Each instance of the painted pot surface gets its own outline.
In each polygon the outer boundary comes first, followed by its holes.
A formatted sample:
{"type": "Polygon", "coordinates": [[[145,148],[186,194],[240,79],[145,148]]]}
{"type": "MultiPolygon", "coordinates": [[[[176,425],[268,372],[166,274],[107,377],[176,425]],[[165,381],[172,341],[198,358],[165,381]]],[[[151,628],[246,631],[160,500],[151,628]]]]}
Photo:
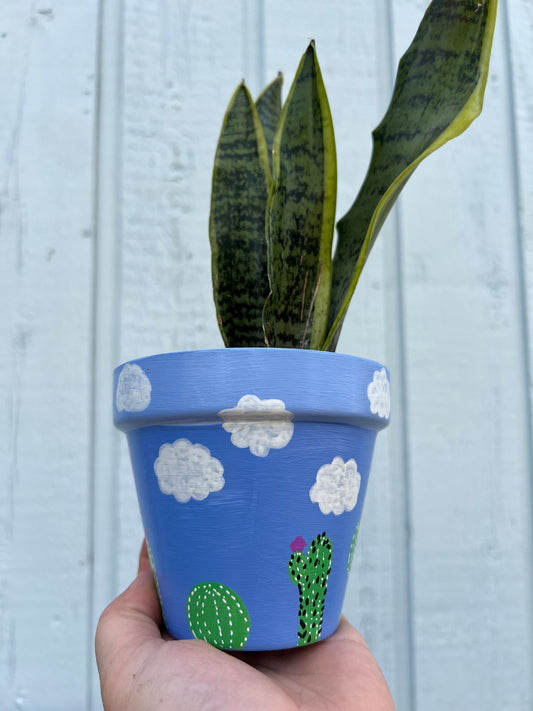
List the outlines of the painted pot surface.
{"type": "Polygon", "coordinates": [[[114,423],[127,434],[140,507],[167,629],[175,638],[201,638],[220,648],[258,650],[287,648],[313,643],[334,633],[339,621],[359,525],[376,434],[388,423],[390,408],[389,374],[376,362],[344,355],[313,350],[266,349],[226,349],[162,354],[125,363],[115,370],[114,423]]]}

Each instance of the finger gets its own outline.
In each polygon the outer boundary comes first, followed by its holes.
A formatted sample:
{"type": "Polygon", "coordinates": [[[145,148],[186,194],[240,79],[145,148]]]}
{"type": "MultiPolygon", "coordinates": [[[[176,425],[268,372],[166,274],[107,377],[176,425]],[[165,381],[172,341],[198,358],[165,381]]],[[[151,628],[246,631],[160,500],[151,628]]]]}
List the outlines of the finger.
{"type": "Polygon", "coordinates": [[[356,629],[348,620],[344,614],[341,617],[337,630],[334,634],[334,638],[337,640],[347,640],[353,643],[357,643],[358,646],[364,650],[365,654],[372,656],[372,654],[365,639],[359,630],[356,629]]]}
{"type": "Polygon", "coordinates": [[[163,644],[159,627],[162,622],[161,611],[151,570],[142,570],[128,588],[105,609],[100,618],[96,632],[95,645],[96,655],[99,669],[110,669],[114,660],[125,658],[128,652],[143,645],[163,644]]]}
{"type": "Polygon", "coordinates": [[[151,566],[146,538],[144,538],[139,557],[138,572],[147,571],[151,571],[151,566]]]}
{"type": "Polygon", "coordinates": [[[347,638],[357,641],[366,647],[367,647],[366,641],[361,633],[348,621],[347,617],[343,614],[341,617],[336,633],[335,633],[338,637],[347,638]]]}
{"type": "Polygon", "coordinates": [[[361,633],[355,628],[351,624],[346,617],[342,615],[337,631],[335,634],[339,639],[350,640],[359,646],[358,662],[359,670],[363,672],[366,668],[366,683],[371,685],[374,689],[375,696],[380,699],[379,705],[373,704],[372,708],[392,711],[396,708],[385,678],[381,669],[361,633]]]}
{"type": "MultiPolygon", "coordinates": [[[[154,571],[152,567],[152,563],[146,537],[142,544],[139,556],[138,569],[138,574],[148,572],[153,580],[153,588],[155,589],[156,582],[154,576],[154,571]]],[[[158,610],[157,615],[153,615],[154,620],[159,620],[160,625],[163,623],[160,605],[159,595],[157,595],[158,610]]]]}

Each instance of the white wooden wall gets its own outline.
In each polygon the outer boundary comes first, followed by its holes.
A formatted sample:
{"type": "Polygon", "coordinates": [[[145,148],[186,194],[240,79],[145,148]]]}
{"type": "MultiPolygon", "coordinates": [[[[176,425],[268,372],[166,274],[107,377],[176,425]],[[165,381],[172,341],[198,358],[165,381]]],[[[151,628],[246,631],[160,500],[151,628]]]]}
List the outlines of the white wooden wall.
{"type": "MultiPolygon", "coordinates": [[[[395,66],[421,19],[427,0],[121,0],[2,0],[0,20],[0,708],[34,711],[91,711],[101,708],[92,651],[94,628],[101,608],[133,577],[142,534],[124,440],[111,428],[111,369],[122,360],[159,351],[220,347],[211,297],[207,223],[212,159],[225,106],[242,76],[254,94],[281,69],[288,85],[309,38],[315,38],[334,118],[339,156],[339,215],[350,205],[367,167],[371,133],[388,103],[395,66]]],[[[345,324],[339,350],[381,360],[391,368],[394,386],[393,421],[379,439],[345,612],[366,637],[385,672],[400,711],[529,711],[533,705],[532,441],[533,292],[533,0],[501,0],[484,113],[465,135],[428,160],[414,175],[373,252],[345,324]]]]}

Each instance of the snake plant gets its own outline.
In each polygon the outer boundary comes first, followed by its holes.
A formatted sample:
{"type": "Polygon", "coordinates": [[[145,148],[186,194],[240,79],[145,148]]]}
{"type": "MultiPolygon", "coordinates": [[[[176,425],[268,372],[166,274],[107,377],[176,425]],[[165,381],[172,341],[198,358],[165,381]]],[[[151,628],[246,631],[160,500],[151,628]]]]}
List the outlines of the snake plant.
{"type": "Polygon", "coordinates": [[[268,86],[254,103],[244,82],[238,86],[227,109],[215,157],[209,230],[212,256],[213,289],[219,327],[226,347],[281,347],[335,350],[342,323],[367,257],[390,210],[409,177],[425,157],[464,131],[482,110],[498,0],[432,0],[413,40],[400,62],[391,101],[382,121],[372,134],[373,149],[366,177],[350,209],[337,224],[337,243],[332,255],[336,201],[336,153],[332,119],[313,41],[302,58],[284,105],[281,100],[281,74],[268,86]]]}

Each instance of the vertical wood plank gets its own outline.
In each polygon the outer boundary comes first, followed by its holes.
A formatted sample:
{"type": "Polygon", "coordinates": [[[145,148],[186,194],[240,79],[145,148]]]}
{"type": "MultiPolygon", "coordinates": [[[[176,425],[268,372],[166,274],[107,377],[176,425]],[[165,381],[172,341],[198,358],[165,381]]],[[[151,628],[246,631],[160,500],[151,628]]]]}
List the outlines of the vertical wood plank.
{"type": "Polygon", "coordinates": [[[89,691],[88,711],[95,711],[102,708],[99,681],[92,644],[100,614],[118,592],[117,540],[119,515],[117,495],[119,436],[112,426],[112,373],[118,359],[120,302],[120,132],[122,63],[122,6],[120,0],[105,0],[99,5],[98,84],[96,125],[95,176],[95,235],[93,297],[92,419],[91,424],[91,493],[89,523],[92,567],[90,585],[89,635],[92,643],[88,650],[89,691]]]}
{"type": "MultiPolygon", "coordinates": [[[[509,67],[510,93],[509,109],[514,126],[512,138],[513,146],[515,202],[517,213],[517,254],[519,261],[517,268],[522,278],[522,311],[524,356],[528,378],[529,398],[527,412],[528,417],[529,465],[529,499],[530,503],[529,538],[533,538],[533,421],[533,170],[530,158],[533,154],[533,72],[531,66],[531,56],[533,45],[533,5],[515,0],[507,0],[503,8],[509,67]]],[[[530,630],[530,643],[533,643],[533,630],[530,630]]],[[[533,577],[533,566],[528,569],[533,577]]]]}
{"type": "MultiPolygon", "coordinates": [[[[516,236],[517,275],[521,292],[522,346],[528,398],[526,405],[527,429],[526,433],[529,464],[529,507],[528,536],[530,544],[533,548],[533,206],[533,170],[530,158],[533,153],[533,72],[531,68],[531,57],[533,45],[533,5],[515,0],[506,0],[502,9],[507,56],[507,78],[509,82],[508,107],[513,128],[510,147],[514,165],[514,174],[515,208],[517,213],[516,236]]],[[[533,608],[533,568],[530,563],[524,574],[529,574],[529,605],[533,608]]],[[[533,614],[530,614],[529,642],[530,651],[533,646],[533,614]]],[[[529,678],[529,704],[533,695],[533,678],[529,678]]]]}
{"type": "Polygon", "coordinates": [[[89,480],[88,463],[90,404],[92,237],[92,172],[95,53],[97,2],[74,4],[60,0],[52,8],[23,0],[5,4],[0,22],[0,167],[0,239],[3,247],[0,268],[0,341],[2,345],[0,360],[0,468],[2,475],[0,510],[0,707],[37,710],[84,707],[87,699],[88,540],[87,529],[89,480]]]}
{"type": "MultiPolygon", "coordinates": [[[[519,282],[511,136],[514,129],[510,115],[504,36],[499,18],[484,113],[466,134],[422,165],[406,189],[401,214],[404,254],[405,311],[412,490],[417,708],[461,709],[529,709],[531,704],[531,578],[528,572],[531,554],[527,395],[519,282]]],[[[398,0],[394,5],[396,47],[406,46],[420,17],[421,3],[398,0]]]]}

